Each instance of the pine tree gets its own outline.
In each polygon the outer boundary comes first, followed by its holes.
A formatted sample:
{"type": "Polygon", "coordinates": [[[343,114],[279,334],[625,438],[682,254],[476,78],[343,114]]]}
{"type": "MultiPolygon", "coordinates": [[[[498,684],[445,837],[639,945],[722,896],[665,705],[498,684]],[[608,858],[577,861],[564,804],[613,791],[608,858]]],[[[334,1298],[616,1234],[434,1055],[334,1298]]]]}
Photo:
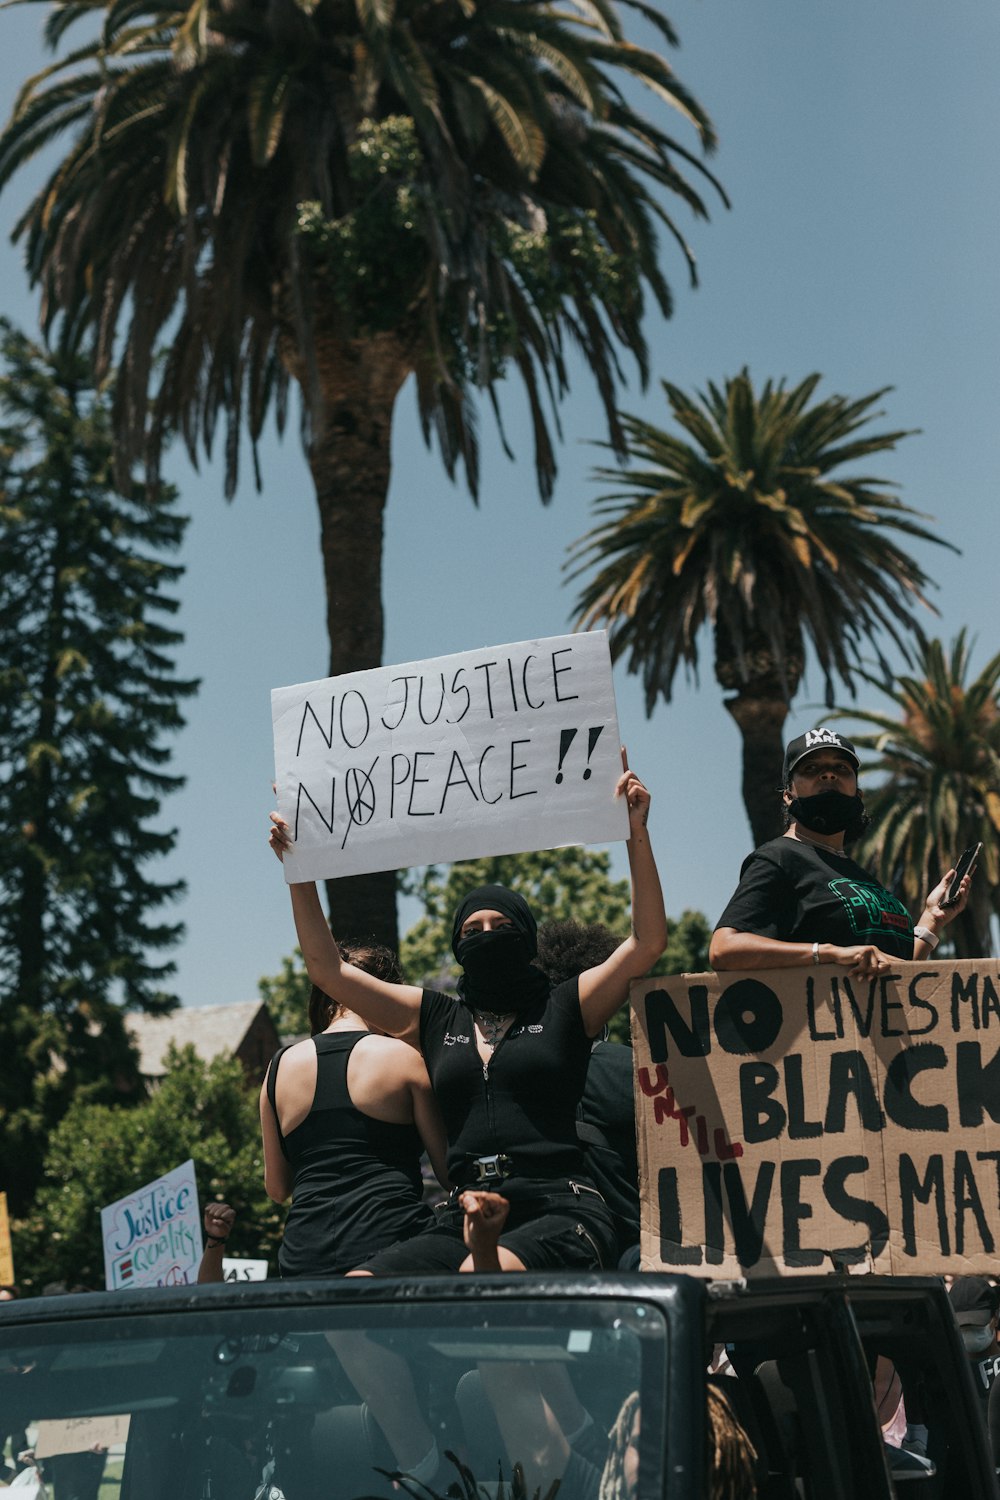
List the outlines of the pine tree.
{"type": "Polygon", "coordinates": [[[183,882],[154,883],[145,867],[174,846],[176,832],[158,826],[161,798],[182,783],[166,769],[170,754],[162,739],[183,724],[178,703],[198,686],[175,677],[170,653],[182,637],[166,623],[178,606],[162,590],[176,583],[183,569],[162,559],[179,547],[186,522],[172,510],[176,496],[162,486],[154,501],[140,482],[123,494],[112,480],[113,451],[106,390],[95,390],[81,356],[40,349],[6,323],[0,323],[0,815],[6,835],[0,844],[0,1123],[5,1138],[5,1186],[17,1211],[28,1202],[38,1172],[45,1135],[78,1092],[96,1100],[126,1093],[137,1079],[123,1020],[125,1009],[168,1010],[177,1002],[163,987],[175,966],[161,954],[178,940],[183,927],[151,915],[183,891],[183,882]]]}

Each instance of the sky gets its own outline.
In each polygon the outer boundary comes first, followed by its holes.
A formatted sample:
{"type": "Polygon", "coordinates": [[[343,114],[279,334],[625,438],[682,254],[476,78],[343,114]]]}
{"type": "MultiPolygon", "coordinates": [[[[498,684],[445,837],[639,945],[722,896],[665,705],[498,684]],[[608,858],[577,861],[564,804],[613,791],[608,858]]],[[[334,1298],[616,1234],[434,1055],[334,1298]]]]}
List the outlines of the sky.
{"type": "MultiPolygon", "coordinates": [[[[681,38],[675,69],[713,118],[721,143],[711,163],[733,204],[713,206],[710,222],[681,220],[697,258],[700,285],[691,291],[680,256],[665,238],[662,258],[676,298],[673,317],[647,322],[654,379],[643,393],[632,370],[620,406],[663,425],[669,421],[660,378],[694,390],[748,368],[756,381],[823,374],[819,394],[861,396],[887,385],[884,427],[920,429],[877,467],[962,553],[919,544],[912,551],[938,584],[926,629],[949,642],[964,625],[976,640],[974,671],[999,649],[996,607],[1000,358],[1000,203],[997,156],[1000,9],[986,0],[840,0],[836,6],[803,5],[801,0],[675,0],[665,7],[681,38]]],[[[221,462],[192,467],[183,451],[170,453],[167,470],[191,519],[182,558],[179,673],[203,681],[174,745],[174,768],[187,784],[164,804],[164,821],[179,830],[178,845],[156,874],[186,880],[189,891],[175,912],[187,924],[173,985],[184,1005],[220,1004],[255,998],[259,976],[276,972],[295,939],[281,872],[265,844],[273,767],[269,689],[324,676],[327,659],[315,500],[292,420],[285,438],[264,442],[262,493],[255,493],[248,465],[233,503],[224,501],[221,462]]],[[[573,620],[574,593],[562,577],[566,546],[589,528],[604,417],[586,370],[578,365],[562,416],[564,436],[554,497],[546,508],[537,499],[524,406],[512,377],[504,410],[517,462],[503,456],[488,409],[482,413],[483,477],[478,509],[423,445],[410,386],[396,404],[385,560],[386,663],[565,633],[573,620]]],[[[619,722],[631,761],[653,793],[650,827],[670,914],[692,906],[717,919],[752,843],[740,795],[740,739],[715,680],[706,636],[699,684],[678,679],[673,701],[646,717],[639,682],[615,670],[619,722]]],[[[39,176],[27,170],[0,195],[0,312],[31,331],[37,323],[37,302],[9,233],[39,176]]],[[[0,13],[0,106],[7,115],[22,79],[45,62],[39,34],[46,5],[31,3],[0,13]]],[[[822,678],[813,670],[787,720],[787,738],[822,720],[822,678]]],[[[403,929],[420,914],[410,899],[400,905],[403,929]]],[[[613,872],[625,874],[624,846],[612,846],[613,872]]],[[[876,693],[863,689],[859,706],[884,707],[876,693]]]]}

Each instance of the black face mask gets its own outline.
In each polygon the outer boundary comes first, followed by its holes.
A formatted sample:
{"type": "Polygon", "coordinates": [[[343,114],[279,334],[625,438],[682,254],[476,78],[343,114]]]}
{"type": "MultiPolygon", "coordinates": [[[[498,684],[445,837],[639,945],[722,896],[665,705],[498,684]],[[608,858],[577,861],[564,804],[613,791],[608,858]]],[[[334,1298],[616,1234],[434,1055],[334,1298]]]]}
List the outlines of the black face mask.
{"type": "Polygon", "coordinates": [[[789,804],[788,811],[793,820],[801,823],[809,830],[824,835],[846,832],[859,833],[866,825],[868,820],[861,797],[857,794],[850,796],[834,789],[830,789],[808,797],[797,797],[789,804]]]}
{"type": "Polygon", "coordinates": [[[994,1341],[995,1331],[992,1321],[983,1326],[961,1327],[960,1331],[964,1346],[969,1355],[978,1356],[985,1354],[994,1341]]]}
{"type": "Polygon", "coordinates": [[[492,931],[474,932],[460,939],[456,945],[456,955],[464,971],[458,986],[459,993],[475,1007],[494,1009],[504,1012],[519,1011],[527,1008],[547,992],[549,987],[547,979],[530,961],[528,944],[524,936],[513,928],[500,928],[492,931]]]}

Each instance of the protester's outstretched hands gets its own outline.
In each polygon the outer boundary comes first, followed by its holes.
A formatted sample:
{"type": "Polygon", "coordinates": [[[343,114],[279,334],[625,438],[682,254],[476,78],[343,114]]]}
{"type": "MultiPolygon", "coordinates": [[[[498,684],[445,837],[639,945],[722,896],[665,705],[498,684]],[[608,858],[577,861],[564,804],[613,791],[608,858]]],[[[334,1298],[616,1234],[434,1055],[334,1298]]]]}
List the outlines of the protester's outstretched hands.
{"type": "Polygon", "coordinates": [[[283,861],[284,854],[292,848],[293,843],[288,823],[275,811],[271,811],[270,818],[272,826],[269,833],[269,844],[278,859],[283,861]]]}
{"type": "Polygon", "coordinates": [[[626,797],[631,832],[646,828],[651,800],[651,794],[638,777],[629,767],[625,746],[621,748],[623,771],[616,785],[615,795],[626,797]]]}

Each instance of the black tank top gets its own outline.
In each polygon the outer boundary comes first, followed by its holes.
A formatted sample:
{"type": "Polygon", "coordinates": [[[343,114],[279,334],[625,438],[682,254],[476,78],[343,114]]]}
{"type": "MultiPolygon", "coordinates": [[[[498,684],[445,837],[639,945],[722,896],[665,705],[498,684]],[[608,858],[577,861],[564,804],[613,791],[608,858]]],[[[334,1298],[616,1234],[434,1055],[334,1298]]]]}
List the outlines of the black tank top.
{"type": "MultiPolygon", "coordinates": [[[[277,1125],[281,1149],[294,1170],[292,1200],[277,1261],[283,1276],[330,1276],[353,1270],[376,1251],[418,1233],[432,1220],[430,1209],[422,1202],[420,1163],[422,1143],[416,1127],[383,1122],[361,1113],[353,1104],[347,1086],[347,1065],[354,1046],[371,1033],[346,1031],[316,1035],[317,1073],[315,1093],[308,1116],[285,1137],[277,1125]]],[[[276,1075],[284,1047],[274,1055],[268,1076],[268,1095],[277,1123],[276,1075]]]]}

